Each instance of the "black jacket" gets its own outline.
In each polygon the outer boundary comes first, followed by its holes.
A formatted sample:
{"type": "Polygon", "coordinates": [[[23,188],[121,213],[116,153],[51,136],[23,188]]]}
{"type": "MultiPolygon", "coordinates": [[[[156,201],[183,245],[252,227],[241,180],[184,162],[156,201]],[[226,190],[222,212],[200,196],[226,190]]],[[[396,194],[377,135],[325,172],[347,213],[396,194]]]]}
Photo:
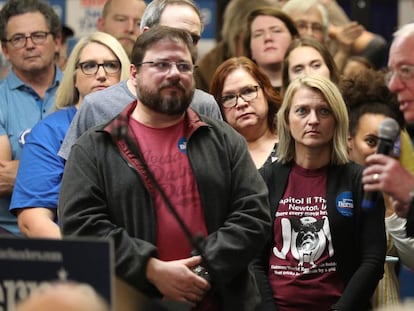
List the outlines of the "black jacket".
{"type": "MultiPolygon", "coordinates": [[[[370,305],[369,301],[379,281],[382,277],[386,250],[386,240],[384,220],[385,207],[382,198],[378,199],[377,206],[371,211],[367,212],[361,209],[361,203],[363,196],[363,190],[361,180],[362,168],[353,162],[343,165],[331,165],[328,170],[327,183],[327,206],[328,216],[334,249],[334,259],[337,263],[340,276],[345,286],[342,296],[331,308],[343,311],[368,310],[370,305]],[[336,210],[336,199],[339,194],[346,191],[352,192],[354,210],[353,217],[345,217],[336,210]]],[[[264,168],[261,172],[268,186],[271,214],[273,221],[280,200],[284,194],[291,168],[291,164],[286,165],[276,162],[269,166],[264,168]]],[[[274,310],[275,308],[270,287],[267,278],[269,254],[271,247],[270,243],[264,251],[260,260],[255,263],[258,279],[263,298],[262,310],[274,310]]],[[[270,241],[273,241],[273,229],[272,234],[270,241]]]]}
{"type": "MultiPolygon", "coordinates": [[[[200,116],[190,109],[186,112],[192,133],[187,139],[187,153],[198,187],[205,216],[208,235],[202,244],[205,258],[212,277],[212,285],[222,304],[223,310],[253,310],[260,299],[253,272],[247,267],[263,246],[270,230],[270,220],[267,188],[250,157],[245,139],[237,133],[226,123],[200,116]]],[[[135,106],[135,102],[130,105],[116,118],[108,124],[91,129],[81,137],[73,147],[67,162],[62,182],[59,204],[61,227],[64,236],[90,236],[110,238],[114,241],[116,274],[149,297],[159,297],[160,293],[150,284],[145,275],[148,258],[157,256],[156,240],[157,222],[156,212],[150,191],[152,187],[135,155],[122,137],[117,137],[117,131],[128,119],[135,106]]]]}

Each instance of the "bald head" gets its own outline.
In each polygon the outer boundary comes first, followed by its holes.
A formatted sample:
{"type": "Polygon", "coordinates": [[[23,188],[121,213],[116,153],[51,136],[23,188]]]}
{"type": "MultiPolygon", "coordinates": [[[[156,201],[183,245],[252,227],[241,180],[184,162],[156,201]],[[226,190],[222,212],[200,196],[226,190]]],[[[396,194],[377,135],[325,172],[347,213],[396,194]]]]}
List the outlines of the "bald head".
{"type": "Polygon", "coordinates": [[[141,19],[146,7],[145,1],[141,0],[107,0],[104,6],[102,13],[97,22],[97,27],[99,31],[105,32],[113,36],[120,41],[128,55],[130,55],[133,46],[140,32],[140,27],[141,19]]]}
{"type": "Polygon", "coordinates": [[[90,285],[71,282],[64,282],[66,283],[46,284],[42,285],[31,293],[29,297],[18,304],[16,311],[36,311],[40,310],[45,311],[109,311],[109,307],[105,301],[100,297],[90,285]]]}
{"type": "Polygon", "coordinates": [[[188,31],[192,36],[194,44],[196,44],[200,38],[203,29],[203,25],[200,12],[195,2],[191,0],[153,0],[148,5],[142,18],[141,31],[144,31],[154,26],[159,25],[182,29],[188,31]]]}

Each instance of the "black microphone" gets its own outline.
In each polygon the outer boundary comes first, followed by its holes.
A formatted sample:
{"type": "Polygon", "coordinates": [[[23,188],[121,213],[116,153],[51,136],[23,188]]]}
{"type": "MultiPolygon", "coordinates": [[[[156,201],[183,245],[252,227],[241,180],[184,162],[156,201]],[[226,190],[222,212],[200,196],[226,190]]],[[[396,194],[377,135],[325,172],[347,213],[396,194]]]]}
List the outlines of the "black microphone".
{"type": "MultiPolygon", "coordinates": [[[[379,154],[389,155],[393,149],[394,143],[400,132],[400,128],[398,124],[394,119],[390,118],[386,118],[379,126],[378,131],[378,135],[379,141],[376,153],[379,154]]],[[[367,210],[372,209],[375,205],[378,193],[376,192],[365,192],[364,197],[362,203],[362,208],[367,210]]]]}

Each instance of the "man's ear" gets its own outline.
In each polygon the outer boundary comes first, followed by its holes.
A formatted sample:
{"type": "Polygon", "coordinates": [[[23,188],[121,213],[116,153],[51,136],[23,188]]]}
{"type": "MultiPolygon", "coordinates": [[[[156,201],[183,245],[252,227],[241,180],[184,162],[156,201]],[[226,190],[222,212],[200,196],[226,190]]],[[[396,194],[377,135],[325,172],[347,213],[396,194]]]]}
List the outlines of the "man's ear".
{"type": "Polygon", "coordinates": [[[63,36],[59,35],[55,38],[54,39],[56,45],[55,50],[55,52],[59,53],[62,47],[62,37],[63,36]]]}
{"type": "Polygon", "coordinates": [[[133,85],[136,86],[136,78],[138,71],[137,67],[133,64],[131,64],[129,68],[130,70],[130,79],[133,85]]]}
{"type": "Polygon", "coordinates": [[[6,42],[2,42],[1,45],[2,52],[4,56],[4,58],[8,61],[10,60],[9,53],[8,54],[7,44],[6,42]]]}
{"type": "Polygon", "coordinates": [[[136,91],[137,81],[136,83],[137,70],[136,66],[133,64],[131,64],[129,68],[130,68],[130,77],[127,81],[127,86],[130,92],[136,96],[136,91]]]}
{"type": "Polygon", "coordinates": [[[103,31],[104,26],[105,22],[103,17],[101,16],[100,16],[97,21],[96,24],[97,30],[99,31],[103,31]]]}

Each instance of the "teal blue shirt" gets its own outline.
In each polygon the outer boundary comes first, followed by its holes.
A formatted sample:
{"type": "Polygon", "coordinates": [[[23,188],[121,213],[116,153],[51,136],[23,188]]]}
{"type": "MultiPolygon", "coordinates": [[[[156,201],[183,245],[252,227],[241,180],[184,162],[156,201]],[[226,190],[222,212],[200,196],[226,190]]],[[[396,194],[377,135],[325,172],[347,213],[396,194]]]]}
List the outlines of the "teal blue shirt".
{"type": "MultiPolygon", "coordinates": [[[[62,78],[62,73],[56,66],[56,73],[53,83],[47,90],[43,99],[29,86],[19,79],[12,70],[3,83],[0,84],[0,135],[7,135],[11,144],[13,160],[19,160],[20,158],[25,137],[36,123],[41,120],[51,112],[53,107],[56,90],[62,78]]],[[[14,233],[18,233],[17,221],[16,217],[9,212],[10,196],[0,197],[0,226],[14,233]]]]}

